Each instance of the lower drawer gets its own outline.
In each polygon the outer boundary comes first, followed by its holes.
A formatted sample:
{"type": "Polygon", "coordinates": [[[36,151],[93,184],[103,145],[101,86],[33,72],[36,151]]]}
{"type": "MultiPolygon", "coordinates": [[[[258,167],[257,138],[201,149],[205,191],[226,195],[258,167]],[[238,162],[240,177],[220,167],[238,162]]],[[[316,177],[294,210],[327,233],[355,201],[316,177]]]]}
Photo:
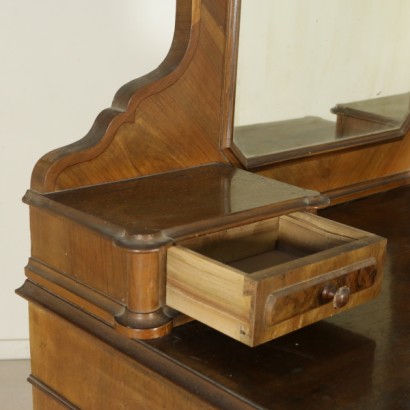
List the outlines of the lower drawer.
{"type": "Polygon", "coordinates": [[[255,346],[309,324],[350,308],[371,299],[377,295],[381,288],[382,268],[386,242],[384,238],[328,220],[309,213],[298,212],[183,241],[170,248],[167,255],[167,286],[166,301],[167,305],[228,335],[250,346],[255,346]]]}

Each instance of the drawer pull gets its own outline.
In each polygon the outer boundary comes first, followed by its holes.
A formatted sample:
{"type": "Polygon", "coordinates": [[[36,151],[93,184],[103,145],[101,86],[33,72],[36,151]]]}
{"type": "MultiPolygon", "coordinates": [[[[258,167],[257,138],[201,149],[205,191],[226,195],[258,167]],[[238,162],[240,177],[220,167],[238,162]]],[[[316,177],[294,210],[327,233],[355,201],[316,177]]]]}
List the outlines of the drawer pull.
{"type": "Polygon", "coordinates": [[[348,303],[350,297],[351,289],[347,286],[343,286],[338,288],[333,284],[329,284],[325,286],[322,292],[322,298],[327,301],[333,300],[333,307],[337,309],[343,307],[348,303]]]}

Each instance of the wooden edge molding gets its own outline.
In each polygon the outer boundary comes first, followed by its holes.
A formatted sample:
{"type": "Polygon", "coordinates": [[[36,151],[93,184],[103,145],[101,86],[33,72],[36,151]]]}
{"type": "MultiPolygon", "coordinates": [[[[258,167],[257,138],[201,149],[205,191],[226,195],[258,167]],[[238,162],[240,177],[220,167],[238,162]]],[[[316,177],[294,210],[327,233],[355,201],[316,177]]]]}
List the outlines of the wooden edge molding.
{"type": "Polygon", "coordinates": [[[396,188],[410,184],[410,171],[405,172],[374,179],[369,181],[366,181],[345,187],[334,189],[326,192],[325,194],[330,200],[331,206],[344,202],[387,191],[396,188]]]}
{"type": "Polygon", "coordinates": [[[104,221],[92,215],[87,214],[65,205],[49,199],[48,197],[31,190],[28,190],[23,198],[23,202],[31,206],[37,207],[48,211],[57,215],[61,215],[66,218],[74,221],[80,225],[92,230],[112,240],[116,246],[143,252],[152,251],[154,252],[163,246],[170,246],[174,241],[161,232],[137,235],[129,234],[123,227],[104,221]]]}
{"type": "MultiPolygon", "coordinates": [[[[114,325],[114,317],[122,312],[124,308],[123,304],[119,303],[108,297],[102,294],[55,270],[32,258],[30,258],[25,270],[27,280],[39,286],[71,304],[85,311],[105,323],[113,327],[114,325]]],[[[24,286],[15,292],[20,295],[24,286]]]]}
{"type": "MultiPolygon", "coordinates": [[[[240,20],[241,0],[231,0],[229,3],[229,8],[227,14],[227,24],[226,55],[224,71],[223,97],[222,102],[222,113],[223,118],[222,122],[221,143],[221,148],[229,152],[233,141],[233,131],[235,104],[236,82],[238,55],[240,20]]],[[[230,155],[234,157],[236,165],[240,164],[235,155],[230,155]]]]}
{"type": "Polygon", "coordinates": [[[56,181],[60,173],[65,169],[75,164],[87,161],[100,155],[109,146],[120,126],[134,120],[136,110],[143,100],[165,89],[177,81],[188,67],[195,53],[199,37],[199,26],[202,0],[177,0],[175,32],[170,51],[159,67],[150,73],[121,87],[116,94],[111,108],[102,111],[97,117],[92,127],[86,136],[74,143],[50,152],[41,158],[35,166],[32,174],[31,189],[38,192],[53,192],[56,188],[56,181]]]}
{"type": "Polygon", "coordinates": [[[28,378],[27,380],[33,387],[38,389],[54,400],[68,409],[73,410],[80,410],[80,408],[76,406],[69,401],[47,385],[47,384],[43,382],[35,376],[31,374],[28,378]]]}
{"type": "Polygon", "coordinates": [[[104,221],[96,217],[52,200],[46,195],[41,194],[28,189],[22,201],[31,206],[40,208],[57,215],[60,215],[100,234],[113,241],[116,246],[140,252],[156,252],[159,248],[172,246],[175,240],[213,230],[229,228],[239,223],[251,223],[256,220],[299,210],[313,210],[325,208],[330,204],[328,197],[312,190],[307,191],[308,196],[272,204],[242,212],[233,213],[221,219],[215,218],[204,219],[179,226],[166,229],[150,234],[131,234],[123,227],[104,221]]]}
{"type": "Polygon", "coordinates": [[[162,308],[154,312],[148,313],[135,313],[125,309],[123,313],[115,318],[114,328],[121,334],[131,339],[147,340],[161,337],[170,333],[173,327],[173,319],[165,314],[162,308]]]}
{"type": "Polygon", "coordinates": [[[328,285],[335,284],[339,287],[349,282],[349,294],[345,303],[347,303],[350,297],[350,292],[357,293],[365,291],[374,286],[377,278],[378,280],[377,292],[380,293],[380,272],[377,276],[377,263],[376,258],[372,256],[363,260],[336,269],[318,277],[316,277],[293,286],[289,286],[277,292],[271,293],[266,299],[264,311],[264,315],[265,326],[272,326],[291,318],[294,312],[288,308],[299,301],[298,312],[305,313],[320,306],[331,302],[335,311],[346,305],[344,304],[338,305],[335,302],[334,295],[326,295],[325,291],[327,288],[323,286],[324,278],[328,285]],[[321,297],[315,297],[311,295],[321,294],[321,297]]]}
{"type": "MultiPolygon", "coordinates": [[[[58,297],[115,329],[124,336],[135,339],[151,339],[160,337],[166,335],[172,330],[173,324],[173,317],[167,315],[164,311],[161,302],[156,311],[145,311],[137,312],[133,311],[127,306],[106,296],[66,275],[53,269],[34,259],[30,258],[25,270],[27,281],[16,293],[24,297],[25,288],[29,286],[28,282],[37,285],[58,297]]],[[[137,303],[134,307],[141,308],[145,308],[137,303]]],[[[147,309],[152,306],[146,306],[147,309]]]]}

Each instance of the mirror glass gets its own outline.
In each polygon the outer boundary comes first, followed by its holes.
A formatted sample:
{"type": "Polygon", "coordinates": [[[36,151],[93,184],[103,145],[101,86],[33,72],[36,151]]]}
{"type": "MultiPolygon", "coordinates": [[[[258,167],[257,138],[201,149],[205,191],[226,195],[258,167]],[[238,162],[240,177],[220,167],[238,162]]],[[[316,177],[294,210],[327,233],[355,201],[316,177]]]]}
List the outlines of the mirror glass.
{"type": "Polygon", "coordinates": [[[260,0],[242,0],[235,104],[233,148],[247,167],[261,166],[267,163],[285,160],[317,152],[323,152],[362,143],[370,136],[394,137],[408,119],[410,110],[410,27],[408,20],[410,13],[410,0],[260,0]]]}

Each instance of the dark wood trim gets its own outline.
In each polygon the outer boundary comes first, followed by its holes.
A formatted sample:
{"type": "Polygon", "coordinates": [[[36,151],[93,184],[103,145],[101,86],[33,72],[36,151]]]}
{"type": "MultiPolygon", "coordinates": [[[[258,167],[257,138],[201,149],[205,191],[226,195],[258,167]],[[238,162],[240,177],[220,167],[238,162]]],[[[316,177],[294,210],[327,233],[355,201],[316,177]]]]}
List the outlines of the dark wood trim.
{"type": "MultiPolygon", "coordinates": [[[[31,282],[39,286],[48,290],[60,298],[81,309],[85,310],[101,321],[112,327],[115,325],[114,317],[122,313],[124,309],[124,305],[108,297],[101,294],[96,290],[82,284],[71,277],[55,270],[30,257],[28,264],[25,269],[27,279],[31,282]]],[[[21,291],[17,289],[17,294],[21,291]]]]}
{"type": "Polygon", "coordinates": [[[28,378],[27,381],[33,385],[33,387],[34,387],[40,390],[46,394],[46,395],[55,400],[64,406],[71,410],[80,410],[80,408],[76,406],[69,401],[54,390],[50,388],[47,384],[38,379],[36,376],[31,374],[28,378]]]}
{"type": "Polygon", "coordinates": [[[330,199],[332,205],[338,204],[352,200],[362,198],[374,194],[387,191],[402,186],[410,185],[410,170],[405,172],[378,178],[368,181],[361,182],[350,186],[331,190],[326,192],[326,196],[330,199]]]}
{"type": "Polygon", "coordinates": [[[165,236],[161,233],[141,236],[128,234],[123,227],[103,221],[92,215],[86,214],[73,208],[52,200],[45,196],[34,191],[28,190],[22,201],[31,206],[40,208],[56,215],[61,215],[69,220],[73,220],[80,225],[92,230],[110,239],[113,239],[116,245],[141,251],[154,250],[168,243],[172,243],[171,239],[165,236]]]}
{"type": "MultiPolygon", "coordinates": [[[[226,213],[222,218],[218,215],[196,220],[188,223],[146,234],[129,232],[126,227],[113,223],[59,202],[53,195],[43,195],[29,189],[23,199],[26,204],[39,208],[56,215],[60,215],[113,241],[117,246],[143,252],[156,250],[164,246],[171,246],[174,240],[199,234],[212,230],[227,228],[239,224],[250,223],[256,220],[305,209],[314,209],[326,207],[329,203],[326,197],[313,190],[305,190],[292,187],[293,194],[283,201],[274,202],[267,204],[245,208],[239,211],[226,213]],[[298,196],[295,194],[298,189],[298,196]]],[[[266,190],[270,184],[271,191],[285,189],[289,187],[278,181],[268,180],[264,182],[254,174],[222,164],[211,164],[206,166],[191,168],[190,170],[174,171],[166,174],[170,177],[177,175],[192,174],[196,172],[214,171],[215,176],[221,175],[222,180],[232,178],[233,174],[242,176],[244,183],[248,182],[251,185],[268,183],[266,190]]],[[[155,182],[164,178],[164,174],[145,177],[155,186],[155,182]]],[[[114,184],[123,184],[132,183],[133,179],[126,181],[120,181],[114,184]]],[[[62,193],[68,195],[75,190],[62,193]]],[[[135,179],[136,183],[142,179],[135,179]]],[[[84,192],[80,190],[76,192],[84,192]]]]}
{"type": "Polygon", "coordinates": [[[224,81],[223,87],[222,114],[221,149],[225,149],[227,151],[232,146],[233,136],[233,131],[235,104],[236,83],[237,73],[238,51],[239,40],[240,20],[241,0],[228,0],[227,27],[226,49],[225,54],[224,81]]]}

